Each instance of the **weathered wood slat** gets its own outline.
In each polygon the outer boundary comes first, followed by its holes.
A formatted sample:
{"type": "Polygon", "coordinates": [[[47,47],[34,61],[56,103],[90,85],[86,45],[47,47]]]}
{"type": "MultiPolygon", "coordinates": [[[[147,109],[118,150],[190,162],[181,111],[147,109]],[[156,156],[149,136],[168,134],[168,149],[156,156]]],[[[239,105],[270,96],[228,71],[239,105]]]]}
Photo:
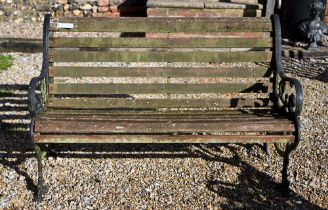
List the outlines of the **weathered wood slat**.
{"type": "Polygon", "coordinates": [[[49,77],[168,77],[172,78],[177,77],[230,77],[251,78],[270,77],[273,75],[271,70],[264,66],[260,66],[252,68],[248,67],[231,67],[205,68],[197,68],[165,67],[76,67],[54,66],[49,68],[49,77]]]}
{"type": "Polygon", "coordinates": [[[136,109],[149,108],[211,108],[230,107],[232,108],[249,106],[256,107],[273,106],[272,102],[268,99],[244,99],[240,98],[228,99],[167,99],[112,99],[90,98],[78,99],[74,98],[62,99],[53,99],[53,98],[49,100],[48,107],[53,108],[57,108],[64,109],[62,108],[81,109],[98,109],[121,108],[132,108],[136,109]]]}
{"type": "Polygon", "coordinates": [[[218,136],[206,135],[181,135],[177,136],[167,135],[44,135],[36,134],[34,137],[34,141],[37,143],[279,143],[292,143],[295,141],[295,137],[291,135],[262,135],[246,135],[242,136],[222,135],[218,136]]]}
{"type": "Polygon", "coordinates": [[[95,134],[124,133],[173,133],[177,132],[182,133],[205,132],[209,132],[213,133],[218,132],[291,132],[295,131],[294,124],[292,121],[288,120],[247,120],[243,121],[237,120],[236,121],[230,120],[219,120],[213,119],[209,120],[190,120],[189,122],[176,120],[177,121],[170,120],[164,121],[156,119],[146,120],[130,119],[128,120],[117,120],[95,121],[88,120],[84,121],[78,121],[57,120],[43,121],[37,120],[35,123],[35,132],[40,133],[70,133],[74,134],[81,133],[95,134]]]}
{"type": "Polygon", "coordinates": [[[169,51],[165,52],[145,51],[131,51],[127,52],[119,51],[107,51],[103,52],[95,51],[78,51],[60,50],[51,50],[49,53],[49,61],[52,62],[211,62],[215,63],[230,62],[270,62],[272,58],[272,51],[247,51],[239,52],[241,51],[231,52],[208,52],[196,51],[192,52],[184,51],[186,52],[169,51]]]}
{"type": "Polygon", "coordinates": [[[104,116],[108,117],[110,116],[114,117],[118,117],[122,116],[123,117],[131,116],[131,118],[161,118],[165,117],[172,118],[193,118],[194,115],[196,118],[204,116],[211,116],[215,117],[220,116],[238,116],[236,117],[245,116],[249,116],[249,115],[258,117],[263,116],[278,116],[275,111],[270,107],[266,109],[244,110],[237,109],[219,110],[167,110],[163,111],[157,110],[119,110],[115,111],[101,110],[92,109],[88,110],[61,109],[54,109],[49,107],[44,114],[45,117],[54,115],[58,116],[64,116],[62,115],[71,116],[104,116]]]}
{"type": "Polygon", "coordinates": [[[271,33],[269,32],[225,32],[205,33],[153,33],[147,32],[145,35],[146,38],[268,38],[272,37],[271,33]]]}
{"type": "Polygon", "coordinates": [[[61,83],[53,83],[49,85],[49,93],[52,94],[86,95],[94,94],[98,95],[121,94],[183,94],[206,93],[225,93],[248,92],[272,92],[272,83],[267,84],[265,83],[259,83],[249,84],[239,83],[235,84],[231,83],[221,84],[158,84],[110,84],[106,83],[102,84],[83,84],[61,83]]]}
{"type": "Polygon", "coordinates": [[[63,31],[82,32],[94,32],[92,31],[101,32],[222,32],[227,31],[231,32],[236,31],[272,31],[272,24],[269,18],[226,18],[186,18],[164,17],[135,17],[113,18],[78,18],[56,17],[56,19],[52,19],[53,23],[51,26],[51,30],[63,31]],[[56,22],[65,23],[73,23],[74,27],[71,29],[66,29],[56,28],[56,22]]]}
{"type": "Polygon", "coordinates": [[[265,48],[272,47],[273,42],[271,38],[204,38],[116,38],[94,37],[60,37],[56,38],[50,38],[50,47],[57,48],[79,48],[83,47],[96,48],[265,48]]]}
{"type": "Polygon", "coordinates": [[[206,122],[219,121],[226,121],[241,122],[259,120],[287,120],[287,118],[274,114],[265,113],[259,114],[248,114],[242,113],[236,114],[202,114],[198,113],[192,114],[193,113],[185,114],[171,114],[167,115],[162,113],[163,114],[129,114],[131,115],[123,114],[89,114],[64,114],[54,112],[56,113],[47,113],[43,115],[38,118],[39,121],[73,121],[77,122],[86,121],[121,121],[136,121],[141,122],[154,121],[158,122],[177,121],[181,122],[200,121],[206,122]]]}
{"type": "Polygon", "coordinates": [[[254,112],[245,112],[238,110],[231,110],[211,111],[207,110],[207,111],[184,110],[183,112],[169,110],[163,111],[155,110],[149,110],[145,111],[139,110],[130,111],[124,110],[111,111],[107,110],[91,109],[86,110],[60,109],[54,109],[49,107],[49,108],[43,115],[38,118],[38,120],[43,121],[72,121],[76,122],[83,121],[101,121],[124,120],[129,121],[133,120],[144,121],[187,121],[185,122],[201,120],[206,121],[210,120],[229,121],[239,121],[239,122],[251,120],[251,121],[258,120],[287,120],[287,118],[279,115],[275,113],[270,112],[270,110],[254,110],[254,112]]]}
{"type": "Polygon", "coordinates": [[[84,115],[83,114],[79,115],[74,115],[52,114],[46,114],[38,118],[38,120],[45,121],[59,120],[83,121],[89,120],[90,121],[102,121],[119,119],[120,120],[135,120],[135,119],[147,121],[152,120],[160,121],[177,120],[183,121],[198,120],[210,120],[214,119],[219,120],[236,120],[240,121],[247,120],[269,120],[280,119],[279,116],[273,116],[268,114],[266,115],[253,115],[249,114],[233,115],[211,115],[207,114],[203,115],[198,114],[192,115],[163,115],[130,115],[132,116],[126,115],[102,115],[96,114],[92,115],[88,114],[84,115]]]}

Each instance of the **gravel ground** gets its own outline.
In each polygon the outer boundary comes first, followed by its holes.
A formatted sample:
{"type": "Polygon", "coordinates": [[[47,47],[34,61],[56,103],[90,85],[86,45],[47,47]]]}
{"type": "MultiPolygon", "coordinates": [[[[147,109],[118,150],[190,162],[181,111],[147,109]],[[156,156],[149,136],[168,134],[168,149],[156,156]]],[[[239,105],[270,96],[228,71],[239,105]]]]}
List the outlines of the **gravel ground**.
{"type": "MultiPolygon", "coordinates": [[[[245,209],[328,209],[328,86],[327,75],[328,59],[311,59],[309,60],[289,60],[285,62],[289,74],[300,79],[304,87],[305,99],[302,115],[302,141],[296,151],[291,156],[289,171],[292,192],[290,198],[283,198],[275,187],[281,178],[282,159],[276,153],[272,145],[270,148],[270,156],[266,156],[259,145],[162,145],[99,146],[94,153],[92,148],[87,146],[70,148],[60,152],[60,147],[45,160],[45,180],[50,189],[41,205],[41,209],[98,209],[121,208],[148,208],[245,209]]],[[[41,67],[41,54],[32,54],[10,53],[15,59],[14,65],[7,71],[0,73],[0,114],[2,121],[2,131],[0,137],[0,209],[36,209],[34,200],[37,164],[28,135],[27,125],[29,121],[26,98],[28,83],[31,77],[38,75],[41,67]],[[13,90],[9,95],[4,89],[13,90]]],[[[38,31],[29,37],[37,37],[38,31]]],[[[11,34],[9,26],[6,34],[11,34]]],[[[0,31],[0,38],[5,33],[0,31]]]]}
{"type": "Polygon", "coordinates": [[[23,22],[25,23],[1,22],[0,20],[0,37],[7,38],[11,37],[18,38],[25,38],[38,39],[42,39],[42,27],[43,23],[41,22],[23,22]],[[20,31],[19,32],[19,33],[16,32],[20,31]]]}

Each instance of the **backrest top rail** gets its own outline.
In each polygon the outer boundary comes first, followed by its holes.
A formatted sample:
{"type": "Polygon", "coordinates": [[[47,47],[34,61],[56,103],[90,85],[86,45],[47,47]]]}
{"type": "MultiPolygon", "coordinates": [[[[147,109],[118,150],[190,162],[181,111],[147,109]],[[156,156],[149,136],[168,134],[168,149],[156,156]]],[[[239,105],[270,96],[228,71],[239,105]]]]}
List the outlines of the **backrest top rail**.
{"type": "Polygon", "coordinates": [[[52,18],[50,24],[50,30],[55,31],[87,32],[95,32],[93,31],[102,32],[160,32],[164,33],[173,32],[220,32],[229,31],[233,32],[254,31],[261,32],[268,31],[272,31],[272,24],[270,19],[266,18],[191,18],[169,17],[160,17],[156,18],[150,17],[141,17],[107,18],[70,18],[63,17],[59,18],[52,18]]]}

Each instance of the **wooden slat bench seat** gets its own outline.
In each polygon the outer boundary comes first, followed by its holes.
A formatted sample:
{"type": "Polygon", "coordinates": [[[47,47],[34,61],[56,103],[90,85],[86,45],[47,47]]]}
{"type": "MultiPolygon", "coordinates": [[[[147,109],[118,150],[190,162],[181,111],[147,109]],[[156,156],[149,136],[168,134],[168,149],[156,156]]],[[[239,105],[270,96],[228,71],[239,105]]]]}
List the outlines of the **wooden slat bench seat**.
{"type": "MultiPolygon", "coordinates": [[[[145,115],[137,114],[119,115],[89,114],[85,115],[80,113],[80,115],[63,113],[59,114],[57,113],[49,114],[46,111],[45,116],[40,117],[36,122],[34,132],[42,134],[56,135],[66,134],[70,135],[83,134],[144,134],[188,134],[210,132],[208,133],[225,132],[247,132],[251,130],[253,132],[292,132],[295,130],[293,122],[289,119],[276,117],[268,115],[260,116],[252,114],[242,114],[246,116],[234,115],[236,116],[217,113],[211,115],[193,114],[192,112],[187,114],[176,114],[172,116],[163,114],[149,114],[145,115]]],[[[94,143],[91,138],[85,142],[94,143]]],[[[65,143],[65,138],[61,141],[65,143]]],[[[107,140],[112,143],[110,139],[107,140]]],[[[45,137],[45,143],[47,142],[45,137]]]]}
{"type": "Polygon", "coordinates": [[[282,151],[284,156],[283,181],[284,186],[288,186],[287,171],[289,153],[299,143],[299,115],[301,111],[303,98],[302,87],[298,81],[285,75],[281,66],[281,41],[279,20],[276,15],[271,18],[152,18],[52,18],[46,15],[44,27],[44,57],[41,75],[31,80],[29,92],[29,105],[31,117],[31,137],[35,143],[39,166],[39,198],[42,198],[42,152],[39,145],[69,143],[229,143],[276,143],[277,147],[282,144],[286,146],[282,151]]]}

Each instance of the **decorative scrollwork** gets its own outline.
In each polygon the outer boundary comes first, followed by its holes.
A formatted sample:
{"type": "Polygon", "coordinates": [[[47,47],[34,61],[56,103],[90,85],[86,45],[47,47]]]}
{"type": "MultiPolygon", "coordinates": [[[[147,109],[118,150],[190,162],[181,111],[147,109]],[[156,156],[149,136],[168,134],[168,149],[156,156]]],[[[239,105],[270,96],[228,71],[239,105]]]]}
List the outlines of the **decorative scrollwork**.
{"type": "Polygon", "coordinates": [[[278,84],[277,93],[278,101],[278,105],[281,109],[282,110],[287,113],[293,118],[298,117],[300,114],[302,109],[303,99],[303,94],[302,87],[298,81],[294,79],[290,78],[288,78],[292,80],[289,80],[285,78],[281,78],[280,82],[278,84]]]}
{"type": "Polygon", "coordinates": [[[32,79],[29,85],[28,97],[29,101],[29,110],[31,118],[33,119],[43,112],[47,98],[46,89],[46,79],[41,77],[36,77],[32,79]]]}

